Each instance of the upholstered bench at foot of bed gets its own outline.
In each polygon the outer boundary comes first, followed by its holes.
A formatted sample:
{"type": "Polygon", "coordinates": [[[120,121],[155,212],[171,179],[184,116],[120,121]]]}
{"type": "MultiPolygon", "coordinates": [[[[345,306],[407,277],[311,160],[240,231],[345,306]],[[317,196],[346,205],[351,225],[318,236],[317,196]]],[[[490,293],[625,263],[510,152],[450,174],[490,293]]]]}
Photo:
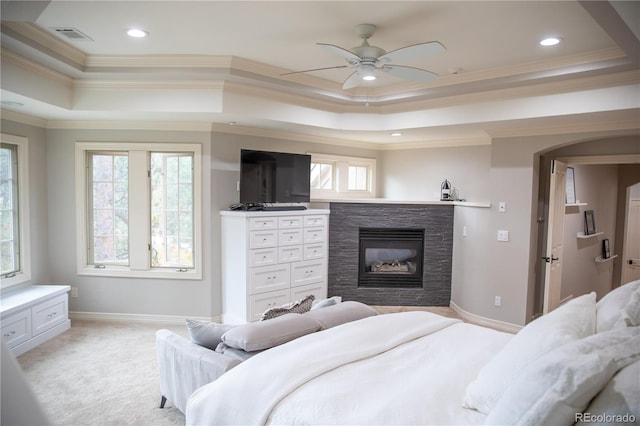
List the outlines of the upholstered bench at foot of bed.
{"type": "Polygon", "coordinates": [[[227,371],[239,364],[240,360],[216,352],[196,344],[187,339],[165,329],[156,331],[156,343],[161,395],[162,393],[161,409],[167,399],[169,401],[184,414],[188,397],[198,388],[215,380],[227,371]]]}

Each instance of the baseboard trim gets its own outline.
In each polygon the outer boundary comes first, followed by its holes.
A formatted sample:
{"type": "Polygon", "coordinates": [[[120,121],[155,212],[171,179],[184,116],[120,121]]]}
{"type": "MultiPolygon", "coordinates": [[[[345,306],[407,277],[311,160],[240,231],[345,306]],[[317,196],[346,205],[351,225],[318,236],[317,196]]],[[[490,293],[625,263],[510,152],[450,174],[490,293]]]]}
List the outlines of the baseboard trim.
{"type": "Polygon", "coordinates": [[[450,301],[450,307],[464,320],[470,323],[514,334],[521,330],[523,326],[488,318],[477,315],[464,310],[458,306],[452,301],[450,301]]]}
{"type": "Polygon", "coordinates": [[[218,316],[212,318],[191,316],[186,317],[180,316],[152,315],[135,314],[115,313],[87,312],[72,312],[74,311],[68,313],[71,320],[77,320],[114,321],[133,323],[160,324],[173,325],[184,325],[187,318],[204,321],[209,321],[220,322],[220,317],[218,316]]]}

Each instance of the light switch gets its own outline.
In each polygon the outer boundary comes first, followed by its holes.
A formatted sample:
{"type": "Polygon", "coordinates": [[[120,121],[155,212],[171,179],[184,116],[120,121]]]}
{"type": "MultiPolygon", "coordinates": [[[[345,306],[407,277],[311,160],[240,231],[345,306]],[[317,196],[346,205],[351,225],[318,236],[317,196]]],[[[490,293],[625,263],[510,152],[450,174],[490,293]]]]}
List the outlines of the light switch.
{"type": "Polygon", "coordinates": [[[507,230],[498,230],[497,233],[497,240],[500,241],[505,242],[509,241],[509,231],[507,230]]]}
{"type": "Polygon", "coordinates": [[[498,203],[498,211],[501,212],[506,212],[506,202],[502,201],[498,203]]]}
{"type": "Polygon", "coordinates": [[[468,235],[468,231],[467,226],[463,226],[463,237],[467,237],[468,235]]]}

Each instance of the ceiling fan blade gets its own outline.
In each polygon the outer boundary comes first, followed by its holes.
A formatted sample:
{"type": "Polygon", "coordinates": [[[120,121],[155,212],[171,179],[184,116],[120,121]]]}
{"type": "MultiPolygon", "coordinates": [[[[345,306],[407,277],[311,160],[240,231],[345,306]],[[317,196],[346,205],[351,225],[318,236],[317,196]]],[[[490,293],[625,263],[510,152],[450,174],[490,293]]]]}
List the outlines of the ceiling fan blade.
{"type": "Polygon", "coordinates": [[[402,79],[419,82],[430,82],[437,79],[438,75],[432,72],[423,69],[412,67],[406,66],[390,65],[386,65],[381,69],[386,72],[387,72],[391,75],[402,79]]]}
{"type": "Polygon", "coordinates": [[[336,54],[347,60],[352,65],[361,61],[361,58],[350,51],[335,45],[322,43],[317,43],[317,45],[332,53],[336,54]]]}
{"type": "Polygon", "coordinates": [[[357,87],[358,86],[363,83],[363,81],[360,75],[358,72],[354,72],[344,81],[343,86],[342,88],[345,90],[357,87]]]}
{"type": "Polygon", "coordinates": [[[297,71],[281,74],[279,75],[281,76],[285,76],[294,74],[305,73],[309,72],[325,70],[334,69],[346,68],[349,66],[345,65],[339,65],[341,66],[336,66],[320,68],[305,70],[301,71],[297,71]]]}
{"type": "Polygon", "coordinates": [[[379,57],[378,61],[385,63],[394,62],[403,62],[426,57],[446,51],[446,48],[440,43],[436,41],[432,41],[408,46],[389,52],[379,57]]]}

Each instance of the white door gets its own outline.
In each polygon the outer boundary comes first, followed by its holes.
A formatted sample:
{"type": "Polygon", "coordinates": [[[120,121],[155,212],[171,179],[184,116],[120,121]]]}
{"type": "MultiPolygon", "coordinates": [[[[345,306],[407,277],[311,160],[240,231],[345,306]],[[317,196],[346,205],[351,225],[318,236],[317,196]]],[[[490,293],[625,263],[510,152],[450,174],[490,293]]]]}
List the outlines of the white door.
{"type": "Polygon", "coordinates": [[[627,196],[627,209],[625,227],[625,232],[623,250],[622,283],[623,284],[640,279],[640,189],[640,184],[636,184],[628,189],[627,196]]]}
{"type": "Polygon", "coordinates": [[[566,178],[567,164],[560,161],[553,160],[551,169],[548,224],[547,231],[547,247],[544,259],[546,261],[544,298],[543,307],[543,313],[547,313],[559,306],[561,298],[561,288],[562,262],[561,258],[563,246],[564,223],[566,192],[566,178]]]}

